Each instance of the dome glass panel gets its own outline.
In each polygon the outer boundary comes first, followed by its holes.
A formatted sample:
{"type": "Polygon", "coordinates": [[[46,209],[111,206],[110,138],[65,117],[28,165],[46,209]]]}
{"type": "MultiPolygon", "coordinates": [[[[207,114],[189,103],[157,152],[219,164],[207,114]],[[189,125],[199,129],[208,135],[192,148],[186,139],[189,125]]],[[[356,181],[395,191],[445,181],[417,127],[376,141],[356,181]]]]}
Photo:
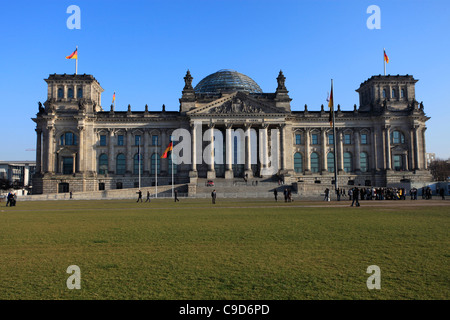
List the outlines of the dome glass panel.
{"type": "Polygon", "coordinates": [[[231,92],[242,91],[252,93],[262,93],[261,89],[257,83],[249,77],[236,71],[232,70],[224,69],[225,70],[220,70],[215,73],[209,75],[203,79],[196,85],[194,89],[196,93],[212,93],[231,92]]]}

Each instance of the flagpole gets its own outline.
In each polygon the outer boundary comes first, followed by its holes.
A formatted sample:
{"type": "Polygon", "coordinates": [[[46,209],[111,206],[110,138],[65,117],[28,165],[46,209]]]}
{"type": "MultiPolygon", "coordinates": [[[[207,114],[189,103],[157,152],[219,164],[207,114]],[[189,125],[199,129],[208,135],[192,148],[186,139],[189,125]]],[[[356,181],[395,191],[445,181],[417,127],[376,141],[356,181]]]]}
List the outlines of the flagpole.
{"type": "MultiPolygon", "coordinates": [[[[76,68],[75,75],[77,75],[78,61],[78,51],[77,54],[77,58],[75,59],[76,61],[76,68]]],[[[78,47],[77,45],[76,48],[76,52],[78,48],[78,47]]]]}
{"type": "Polygon", "coordinates": [[[156,146],[155,147],[155,198],[157,198],[158,191],[157,190],[157,163],[159,159],[159,155],[158,157],[156,146]]]}
{"type": "Polygon", "coordinates": [[[385,52],[385,48],[383,48],[383,54],[384,68],[384,76],[386,76],[386,63],[385,52]]]}
{"type": "Polygon", "coordinates": [[[336,191],[338,201],[340,200],[340,196],[338,193],[338,185],[337,172],[338,168],[337,163],[337,146],[336,142],[337,140],[335,124],[334,100],[333,79],[331,79],[331,89],[333,93],[332,102],[332,109],[333,115],[332,113],[333,132],[333,136],[334,156],[334,169],[335,189],[335,193],[336,191]]]}
{"type": "Polygon", "coordinates": [[[171,153],[171,163],[172,179],[172,199],[174,196],[174,178],[173,163],[174,160],[173,155],[173,150],[171,153]]]}

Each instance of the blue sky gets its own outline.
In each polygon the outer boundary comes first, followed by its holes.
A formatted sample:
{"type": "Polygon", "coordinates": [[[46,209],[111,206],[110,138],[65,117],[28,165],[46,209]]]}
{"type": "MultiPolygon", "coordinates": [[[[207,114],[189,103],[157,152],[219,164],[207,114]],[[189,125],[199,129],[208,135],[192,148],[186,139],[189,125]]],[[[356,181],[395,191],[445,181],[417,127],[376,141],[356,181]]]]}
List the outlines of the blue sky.
{"type": "Polygon", "coordinates": [[[234,69],[249,76],[257,82],[264,92],[275,92],[278,71],[283,70],[292,101],[292,110],[303,110],[306,103],[309,110],[320,110],[330,88],[330,79],[334,78],[334,98],[343,110],[353,110],[353,105],[359,102],[355,89],[371,76],[383,73],[383,47],[391,60],[386,69],[388,74],[411,74],[420,81],[416,84],[416,99],[424,103],[426,114],[432,118],[427,123],[427,150],[442,158],[450,158],[450,142],[447,131],[450,123],[449,100],[450,49],[449,24],[450,1],[365,0],[312,0],[308,1],[242,0],[116,1],[112,0],[30,1],[16,1],[3,2],[0,17],[0,93],[1,99],[0,160],[30,160],[35,158],[35,152],[25,150],[36,148],[35,126],[31,119],[37,113],[37,101],[45,102],[46,96],[46,84],[43,79],[54,73],[74,73],[74,61],[65,59],[78,45],[79,51],[78,73],[92,74],[105,90],[102,96],[102,106],[108,110],[111,102],[113,91],[116,91],[116,110],[126,110],[128,103],[135,110],[143,110],[146,103],[150,110],[160,110],[163,103],[167,110],[178,111],[186,70],[190,70],[196,84],[204,77],[221,69],[234,69]],[[70,15],[66,11],[71,4],[81,8],[81,30],[69,30],[65,24],[70,15]],[[381,29],[369,30],[365,24],[370,15],[366,11],[371,4],[379,6],[381,14],[381,29]]]}

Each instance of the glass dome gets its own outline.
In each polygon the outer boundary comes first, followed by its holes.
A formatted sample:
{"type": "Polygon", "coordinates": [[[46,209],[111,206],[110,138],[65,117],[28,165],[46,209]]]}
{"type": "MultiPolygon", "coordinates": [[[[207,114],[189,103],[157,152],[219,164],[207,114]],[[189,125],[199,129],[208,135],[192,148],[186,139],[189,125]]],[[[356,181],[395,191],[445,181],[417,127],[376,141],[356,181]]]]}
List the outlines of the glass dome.
{"type": "Polygon", "coordinates": [[[196,93],[215,93],[228,92],[243,91],[251,93],[262,93],[261,89],[257,83],[249,77],[245,75],[233,70],[223,69],[211,74],[204,78],[196,85],[194,89],[196,93]]]}

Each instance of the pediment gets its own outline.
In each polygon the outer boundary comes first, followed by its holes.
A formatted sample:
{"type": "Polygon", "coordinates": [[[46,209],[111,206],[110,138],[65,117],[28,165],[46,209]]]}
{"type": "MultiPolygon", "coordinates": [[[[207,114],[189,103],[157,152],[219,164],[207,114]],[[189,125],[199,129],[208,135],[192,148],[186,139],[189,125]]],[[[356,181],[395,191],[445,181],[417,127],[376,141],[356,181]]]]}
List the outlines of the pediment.
{"type": "Polygon", "coordinates": [[[187,113],[189,115],[226,115],[224,114],[244,115],[278,114],[285,113],[287,112],[283,109],[277,108],[269,102],[265,101],[261,101],[252,98],[246,94],[237,92],[218,99],[205,105],[192,110],[187,113]]]}

